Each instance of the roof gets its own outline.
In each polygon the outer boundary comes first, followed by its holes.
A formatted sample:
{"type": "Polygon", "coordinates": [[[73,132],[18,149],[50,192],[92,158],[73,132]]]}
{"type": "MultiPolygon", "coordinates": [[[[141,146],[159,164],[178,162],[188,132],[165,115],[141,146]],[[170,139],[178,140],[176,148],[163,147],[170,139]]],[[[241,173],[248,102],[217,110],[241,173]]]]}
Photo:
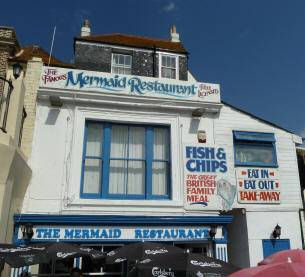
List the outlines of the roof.
{"type": "Polygon", "coordinates": [[[102,43],[127,46],[133,47],[153,49],[155,48],[159,50],[165,50],[187,54],[186,50],[180,42],[173,42],[169,40],[164,40],[149,38],[135,36],[131,35],[119,34],[105,34],[101,35],[79,36],[74,37],[74,41],[79,40],[85,41],[102,43]]]}
{"type": "MultiPolygon", "coordinates": [[[[45,50],[38,46],[24,46],[21,48],[23,51],[23,53],[15,59],[14,60],[21,62],[26,62],[30,60],[34,57],[40,57],[45,65],[47,65],[49,61],[49,52],[48,54],[45,50]]],[[[51,56],[50,62],[50,66],[65,67],[69,68],[73,68],[74,66],[71,64],[66,63],[59,60],[51,56]]]]}

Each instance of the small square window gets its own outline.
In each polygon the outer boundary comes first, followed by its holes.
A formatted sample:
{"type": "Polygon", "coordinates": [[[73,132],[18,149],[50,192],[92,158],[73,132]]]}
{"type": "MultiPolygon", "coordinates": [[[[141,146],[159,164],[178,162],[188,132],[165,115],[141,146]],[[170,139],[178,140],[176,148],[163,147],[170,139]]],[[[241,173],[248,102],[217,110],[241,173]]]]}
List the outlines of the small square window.
{"type": "Polygon", "coordinates": [[[130,75],[131,73],[132,59],[131,55],[116,54],[112,54],[112,73],[117,74],[121,74],[130,75]]]}
{"type": "Polygon", "coordinates": [[[235,161],[235,165],[242,166],[252,166],[273,167],[278,167],[277,161],[275,145],[275,141],[274,134],[270,133],[249,132],[239,131],[233,131],[235,161]]]}
{"type": "Polygon", "coordinates": [[[176,79],[177,75],[176,70],[177,72],[177,68],[176,61],[177,60],[176,56],[162,55],[161,58],[161,77],[163,78],[176,79]]]}

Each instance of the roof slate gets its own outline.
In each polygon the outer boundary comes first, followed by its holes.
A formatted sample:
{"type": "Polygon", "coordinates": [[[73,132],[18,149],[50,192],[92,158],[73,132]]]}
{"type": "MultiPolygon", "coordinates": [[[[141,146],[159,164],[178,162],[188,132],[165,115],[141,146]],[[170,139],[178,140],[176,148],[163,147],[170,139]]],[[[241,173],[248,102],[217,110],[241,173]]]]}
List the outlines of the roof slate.
{"type": "Polygon", "coordinates": [[[75,37],[74,40],[86,41],[103,43],[126,46],[142,48],[154,49],[155,46],[159,50],[165,50],[187,54],[186,50],[180,42],[173,42],[169,40],[164,40],[149,38],[135,36],[122,34],[104,34],[102,35],[78,36],[75,37]]]}

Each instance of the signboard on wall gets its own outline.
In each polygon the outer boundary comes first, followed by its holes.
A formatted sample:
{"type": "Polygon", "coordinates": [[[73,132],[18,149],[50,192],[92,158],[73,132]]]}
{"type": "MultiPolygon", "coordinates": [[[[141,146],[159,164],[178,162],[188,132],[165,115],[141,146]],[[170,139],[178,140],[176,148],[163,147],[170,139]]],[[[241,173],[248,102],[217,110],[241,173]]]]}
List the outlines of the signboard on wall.
{"type": "MultiPolygon", "coordinates": [[[[34,233],[31,241],[48,241],[53,240],[76,241],[141,241],[145,240],[156,241],[184,241],[205,240],[209,238],[210,226],[198,226],[194,227],[184,226],[172,226],[168,227],[162,226],[156,226],[152,227],[144,226],[129,227],[113,226],[56,226],[34,226],[33,231],[34,233]]],[[[216,232],[215,238],[222,239],[223,235],[222,229],[219,225],[216,232]]],[[[18,228],[18,240],[24,239],[23,238],[22,228],[18,228]]]]}
{"type": "Polygon", "coordinates": [[[236,175],[238,191],[238,203],[249,203],[258,204],[256,203],[265,204],[276,204],[280,203],[280,192],[279,173],[277,169],[271,168],[236,168],[236,175]]]}
{"type": "Polygon", "coordinates": [[[122,75],[91,71],[76,70],[72,69],[48,67],[43,67],[40,80],[40,87],[45,88],[53,88],[74,90],[87,91],[92,91],[101,93],[121,95],[131,95],[145,97],[167,98],[185,100],[199,101],[216,103],[220,103],[220,88],[218,84],[202,83],[195,83],[177,80],[146,77],[130,75],[122,75]]]}
{"type": "Polygon", "coordinates": [[[225,148],[217,146],[202,146],[202,144],[198,144],[194,145],[184,145],[184,183],[185,209],[190,210],[230,210],[235,198],[236,192],[236,188],[235,184],[231,184],[228,177],[228,173],[227,156],[225,148]]]}

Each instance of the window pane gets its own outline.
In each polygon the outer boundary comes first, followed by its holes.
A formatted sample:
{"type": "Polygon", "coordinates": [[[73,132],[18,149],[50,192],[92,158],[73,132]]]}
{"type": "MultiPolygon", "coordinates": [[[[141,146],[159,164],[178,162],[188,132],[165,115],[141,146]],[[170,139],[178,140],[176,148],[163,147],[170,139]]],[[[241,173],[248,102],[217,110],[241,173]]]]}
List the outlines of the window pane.
{"type": "Polygon", "coordinates": [[[119,73],[118,69],[119,68],[114,66],[112,69],[112,73],[117,74],[119,73]]]}
{"type": "Polygon", "coordinates": [[[112,125],[111,136],[111,150],[110,154],[111,158],[127,158],[128,142],[128,128],[127,126],[117,125],[112,125]]]}
{"type": "Polygon", "coordinates": [[[117,57],[119,56],[114,54],[113,57],[113,62],[114,64],[118,64],[118,60],[119,58],[117,57]]]}
{"type": "Polygon", "coordinates": [[[127,168],[127,161],[117,160],[111,160],[110,163],[109,185],[109,193],[112,194],[126,194],[127,168]]]}
{"type": "Polygon", "coordinates": [[[162,56],[162,66],[166,66],[166,56],[162,56]]]}
{"type": "Polygon", "coordinates": [[[171,75],[170,70],[169,68],[162,68],[161,72],[161,76],[165,78],[170,78],[171,75]]]}
{"type": "Polygon", "coordinates": [[[123,55],[119,55],[119,63],[120,65],[124,65],[124,56],[123,55]]]}
{"type": "Polygon", "coordinates": [[[176,70],[174,69],[170,69],[170,74],[171,74],[170,78],[172,79],[176,79],[176,70]]]}
{"type": "Polygon", "coordinates": [[[139,158],[144,159],[145,157],[145,128],[143,127],[130,127],[129,130],[129,158],[139,158]]]}
{"type": "Polygon", "coordinates": [[[274,160],[273,149],[272,145],[268,146],[250,145],[241,145],[237,144],[236,146],[235,144],[236,152],[236,161],[239,162],[245,162],[243,163],[253,162],[260,163],[271,164],[275,162],[274,160]]]}
{"type": "Polygon", "coordinates": [[[131,75],[131,69],[129,68],[125,68],[125,70],[124,74],[129,75],[131,75]]]}
{"type": "Polygon", "coordinates": [[[168,159],[168,129],[164,128],[154,128],[154,134],[153,157],[155,159],[168,159]]]}
{"type": "Polygon", "coordinates": [[[171,62],[170,67],[175,68],[176,68],[176,58],[172,57],[171,58],[171,62]]]}
{"type": "Polygon", "coordinates": [[[168,166],[167,162],[153,162],[152,169],[152,194],[155,195],[168,195],[168,166]]]}
{"type": "Polygon", "coordinates": [[[118,71],[119,74],[124,74],[124,68],[123,67],[119,67],[118,69],[119,73],[118,71]]]}
{"type": "Polygon", "coordinates": [[[102,144],[103,130],[103,126],[102,124],[98,124],[90,123],[88,126],[86,149],[86,156],[101,156],[102,152],[102,144]]]}
{"type": "Polygon", "coordinates": [[[129,161],[128,164],[128,194],[139,194],[143,195],[145,191],[145,162],[137,161],[129,161]]]}
{"type": "Polygon", "coordinates": [[[130,67],[131,63],[131,56],[126,55],[125,58],[125,65],[129,65],[130,67]]]}
{"type": "Polygon", "coordinates": [[[83,193],[100,193],[101,181],[101,174],[102,160],[98,159],[86,159],[85,161],[84,172],[83,193]]]}

